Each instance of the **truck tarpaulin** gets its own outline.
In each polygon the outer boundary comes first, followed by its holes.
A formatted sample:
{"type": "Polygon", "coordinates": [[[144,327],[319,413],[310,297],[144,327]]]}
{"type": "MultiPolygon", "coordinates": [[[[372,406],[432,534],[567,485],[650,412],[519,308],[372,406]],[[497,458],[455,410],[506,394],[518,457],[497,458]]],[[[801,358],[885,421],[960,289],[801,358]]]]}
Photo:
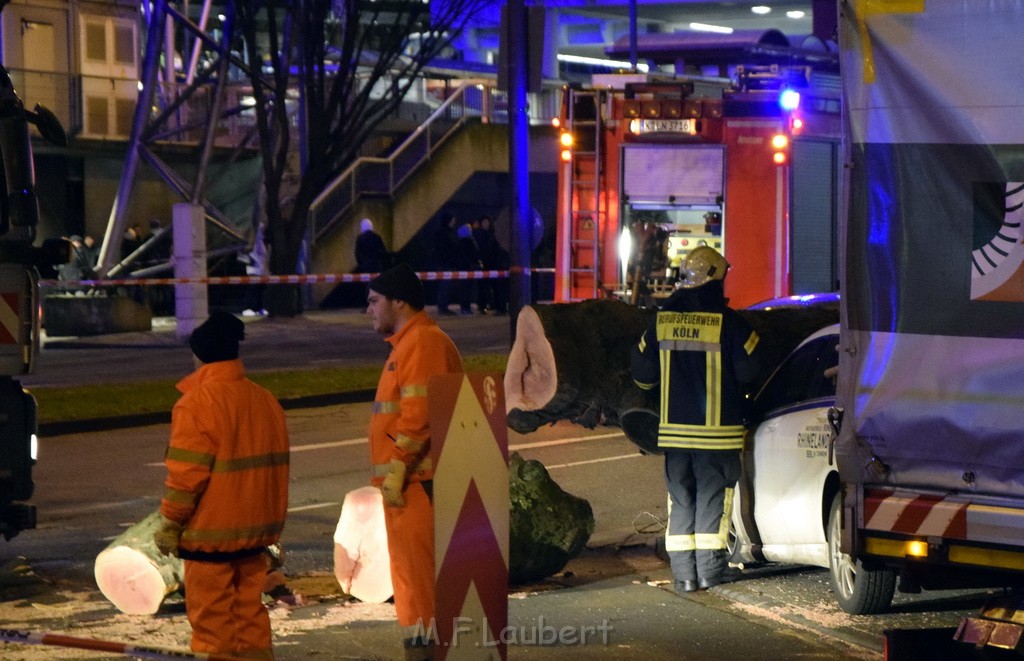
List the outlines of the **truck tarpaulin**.
{"type": "MultiPolygon", "coordinates": [[[[1003,498],[1024,498],[1024,162],[1024,1],[966,2],[962,0],[853,0],[842,3],[841,42],[849,181],[843,231],[843,325],[838,404],[846,413],[836,447],[840,470],[846,484],[876,483],[892,489],[928,487],[943,492],[1003,498]]],[[[847,506],[856,505],[848,490],[847,506]]]]}

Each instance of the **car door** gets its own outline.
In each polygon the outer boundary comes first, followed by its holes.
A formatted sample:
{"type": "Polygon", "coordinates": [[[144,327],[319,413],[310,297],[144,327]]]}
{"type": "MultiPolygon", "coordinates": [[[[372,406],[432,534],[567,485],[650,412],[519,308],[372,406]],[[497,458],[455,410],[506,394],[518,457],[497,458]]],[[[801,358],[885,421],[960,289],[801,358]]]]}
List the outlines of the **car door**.
{"type": "Polygon", "coordinates": [[[832,468],[828,465],[827,452],[831,433],[826,416],[835,396],[835,368],[838,362],[836,334],[826,334],[807,341],[790,355],[768,381],[755,399],[755,407],[762,415],[753,438],[753,464],[754,518],[766,559],[778,562],[804,562],[819,565],[824,559],[825,536],[822,516],[822,494],[827,476],[832,468]]]}

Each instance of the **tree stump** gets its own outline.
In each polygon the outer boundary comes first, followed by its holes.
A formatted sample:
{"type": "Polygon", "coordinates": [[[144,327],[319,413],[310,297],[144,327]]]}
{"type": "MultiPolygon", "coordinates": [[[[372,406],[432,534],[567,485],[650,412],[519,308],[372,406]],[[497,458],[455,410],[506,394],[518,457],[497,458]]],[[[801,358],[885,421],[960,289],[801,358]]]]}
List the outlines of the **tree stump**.
{"type": "Polygon", "coordinates": [[[524,461],[518,453],[513,453],[509,460],[510,529],[509,580],[516,585],[544,578],[559,571],[583,549],[594,529],[595,523],[593,512],[588,501],[567,493],[552,479],[543,465],[535,460],[524,461]]]}
{"type": "Polygon", "coordinates": [[[132,526],[116,538],[97,556],[94,567],[94,573],[97,584],[103,595],[121,611],[127,614],[155,614],[166,596],[181,589],[183,579],[183,563],[178,557],[161,555],[153,540],[153,535],[160,528],[162,520],[158,510],[132,526]]]}

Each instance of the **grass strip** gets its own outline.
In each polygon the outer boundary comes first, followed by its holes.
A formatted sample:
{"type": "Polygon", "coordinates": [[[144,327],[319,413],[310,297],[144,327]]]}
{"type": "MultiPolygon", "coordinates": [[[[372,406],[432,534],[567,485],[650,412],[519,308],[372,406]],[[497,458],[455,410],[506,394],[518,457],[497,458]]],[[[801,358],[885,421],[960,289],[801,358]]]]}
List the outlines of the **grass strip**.
{"type": "MultiPolygon", "coordinates": [[[[170,411],[180,395],[174,386],[179,379],[165,379],[153,381],[64,387],[40,387],[30,390],[37,399],[40,423],[65,422],[107,417],[170,411]]],[[[287,370],[249,373],[249,378],[268,389],[279,399],[291,399],[306,396],[374,389],[380,376],[381,365],[287,370]]],[[[464,356],[465,370],[473,372],[504,372],[508,357],[499,353],[464,356]]]]}

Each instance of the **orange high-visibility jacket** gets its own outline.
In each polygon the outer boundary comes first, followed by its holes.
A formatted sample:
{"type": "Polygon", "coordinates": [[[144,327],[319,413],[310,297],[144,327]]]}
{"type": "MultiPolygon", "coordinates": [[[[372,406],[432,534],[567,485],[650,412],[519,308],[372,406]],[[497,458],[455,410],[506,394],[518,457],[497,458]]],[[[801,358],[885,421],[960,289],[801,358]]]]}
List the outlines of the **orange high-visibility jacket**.
{"type": "Polygon", "coordinates": [[[377,388],[369,430],[371,460],[374,466],[373,484],[379,486],[383,479],[383,473],[392,459],[399,459],[407,465],[407,479],[411,482],[429,480],[433,478],[433,469],[428,456],[429,426],[427,402],[428,382],[433,375],[463,372],[461,358],[453,342],[424,311],[419,311],[408,320],[399,331],[385,339],[392,347],[377,388]]]}
{"type": "Polygon", "coordinates": [[[237,359],[206,364],[180,381],[176,387],[184,394],[173,407],[170,440],[165,459],[168,472],[160,513],[184,526],[180,544],[182,550],[219,553],[256,549],[277,542],[284,526],[288,497],[289,441],[283,409],[271,393],[246,378],[241,361],[237,359]]]}

